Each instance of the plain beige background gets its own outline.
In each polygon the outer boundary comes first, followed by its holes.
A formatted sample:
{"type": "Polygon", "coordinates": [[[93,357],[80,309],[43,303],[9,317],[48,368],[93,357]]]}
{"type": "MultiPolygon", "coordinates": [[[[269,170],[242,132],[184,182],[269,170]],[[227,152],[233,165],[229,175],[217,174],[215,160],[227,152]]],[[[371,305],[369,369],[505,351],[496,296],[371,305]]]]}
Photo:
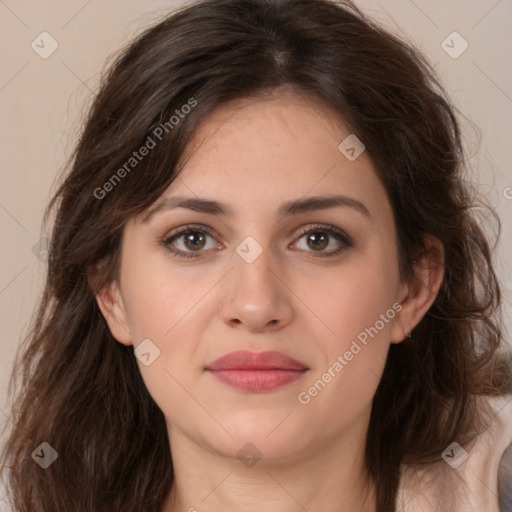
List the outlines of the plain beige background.
{"type": "MultiPolygon", "coordinates": [[[[0,258],[0,423],[7,421],[6,394],[11,365],[21,336],[25,334],[42,288],[45,270],[42,214],[76,140],[82,117],[98,86],[99,74],[110,55],[143,29],[183,2],[176,0],[145,1],[139,0],[74,0],[65,2],[26,0],[0,0],[1,67],[0,72],[0,107],[2,114],[0,141],[0,225],[1,231],[0,258]],[[59,46],[46,60],[30,46],[38,44],[39,52],[50,49],[48,36],[39,36],[47,31],[59,46]]],[[[361,8],[391,30],[396,32],[422,49],[439,74],[454,104],[467,118],[462,121],[472,173],[469,179],[476,182],[502,220],[502,235],[497,254],[497,269],[504,288],[504,309],[508,331],[512,334],[512,271],[510,263],[512,244],[512,149],[511,134],[512,94],[512,70],[510,63],[512,44],[512,3],[508,0],[391,0],[385,1],[355,0],[361,8]],[[477,125],[482,133],[480,139],[468,120],[477,125]],[[469,47],[459,55],[465,45],[465,40],[469,47]]]]}

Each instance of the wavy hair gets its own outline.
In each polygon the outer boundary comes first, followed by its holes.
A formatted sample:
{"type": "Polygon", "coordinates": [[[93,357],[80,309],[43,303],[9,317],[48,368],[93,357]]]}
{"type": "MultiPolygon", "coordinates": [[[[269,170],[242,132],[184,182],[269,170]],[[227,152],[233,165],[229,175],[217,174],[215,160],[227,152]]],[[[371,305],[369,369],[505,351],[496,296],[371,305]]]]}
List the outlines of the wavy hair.
{"type": "Polygon", "coordinates": [[[465,179],[465,157],[455,111],[430,65],[417,49],[378,26],[349,1],[319,0],[204,0],[183,7],[146,30],[123,49],[105,73],[62,182],[45,212],[45,223],[55,213],[50,244],[46,285],[30,331],[18,350],[9,385],[11,421],[1,460],[14,512],[141,512],[160,512],[173,483],[173,468],[164,415],[146,390],[132,350],[114,340],[94,298],[101,286],[118,277],[121,238],[126,222],[152,205],[176,177],[184,149],[199,124],[216,108],[233,99],[262,96],[284,86],[324,102],[362,141],[389,196],[395,217],[401,278],[411,279],[427,234],[438,238],[445,247],[444,280],[434,303],[406,342],[392,345],[373,403],[365,453],[365,469],[375,485],[378,511],[395,511],[401,464],[433,463],[454,439],[464,445],[488,424],[488,411],[477,402],[477,397],[511,392],[511,374],[499,356],[503,349],[500,313],[500,290],[492,262],[492,247],[481,227],[474,207],[484,203],[465,179]],[[192,98],[197,103],[159,143],[119,182],[111,180],[146,140],[192,98]],[[47,442],[58,452],[58,460],[44,471],[30,456],[42,442],[47,442]],[[108,181],[111,185],[105,198],[98,192],[108,181]]]}

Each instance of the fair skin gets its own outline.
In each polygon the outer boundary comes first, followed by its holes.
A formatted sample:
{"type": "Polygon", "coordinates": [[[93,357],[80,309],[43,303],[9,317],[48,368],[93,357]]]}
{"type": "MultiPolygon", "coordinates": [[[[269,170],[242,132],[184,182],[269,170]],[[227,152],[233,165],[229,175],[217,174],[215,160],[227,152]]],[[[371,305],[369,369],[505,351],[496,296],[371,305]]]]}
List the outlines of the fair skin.
{"type": "MultiPolygon", "coordinates": [[[[365,486],[363,458],[373,396],[380,380],[390,345],[402,342],[430,308],[442,282],[443,268],[427,259],[413,282],[402,282],[399,275],[396,230],[391,204],[366,152],[350,162],[337,147],[350,131],[319,103],[288,92],[270,98],[239,101],[219,108],[201,124],[189,146],[183,170],[163,195],[168,198],[182,196],[215,200],[232,209],[232,216],[164,207],[144,222],[144,215],[129,220],[124,231],[119,282],[112,282],[97,295],[98,303],[116,340],[135,347],[148,338],[161,352],[148,367],[137,360],[147,389],[165,415],[176,479],[162,512],[232,510],[282,512],[301,510],[331,512],[377,511],[373,494],[365,486]],[[205,371],[206,364],[236,349],[279,351],[307,365],[308,370],[297,380],[267,392],[242,391],[228,386],[205,371]],[[323,388],[305,404],[298,401],[299,394],[309,389],[350,347],[359,334],[377,322],[391,308],[393,313],[359,352],[323,388]],[[363,204],[368,213],[347,205],[280,215],[277,208],[286,201],[340,194],[363,204]],[[198,256],[190,259],[174,257],[161,241],[190,223],[211,228],[213,236],[202,231],[203,239],[187,245],[184,235],[172,241],[172,248],[198,256]],[[330,235],[321,250],[301,228],[317,234],[330,224],[345,232],[352,242],[348,245],[330,235]],[[235,250],[249,236],[262,248],[262,253],[250,264],[235,250]],[[261,458],[253,465],[245,465],[237,453],[247,442],[261,458]],[[340,254],[320,257],[332,253],[340,247],[340,254]],[[397,313],[391,305],[402,305],[397,313]]],[[[432,239],[427,243],[431,256],[442,257],[442,247],[432,239]]]]}

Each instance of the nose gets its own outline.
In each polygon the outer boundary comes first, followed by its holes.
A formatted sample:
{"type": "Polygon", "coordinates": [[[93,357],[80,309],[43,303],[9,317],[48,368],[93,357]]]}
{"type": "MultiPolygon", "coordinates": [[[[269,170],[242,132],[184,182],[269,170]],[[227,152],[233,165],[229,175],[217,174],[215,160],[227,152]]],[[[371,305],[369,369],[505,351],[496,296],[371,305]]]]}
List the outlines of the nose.
{"type": "Polygon", "coordinates": [[[282,328],[291,322],[293,315],[292,299],[293,294],[286,282],[283,270],[276,259],[272,259],[269,249],[265,249],[253,262],[248,262],[237,254],[234,255],[234,268],[229,272],[221,311],[222,320],[231,327],[242,329],[252,332],[263,332],[277,330],[282,328]]]}

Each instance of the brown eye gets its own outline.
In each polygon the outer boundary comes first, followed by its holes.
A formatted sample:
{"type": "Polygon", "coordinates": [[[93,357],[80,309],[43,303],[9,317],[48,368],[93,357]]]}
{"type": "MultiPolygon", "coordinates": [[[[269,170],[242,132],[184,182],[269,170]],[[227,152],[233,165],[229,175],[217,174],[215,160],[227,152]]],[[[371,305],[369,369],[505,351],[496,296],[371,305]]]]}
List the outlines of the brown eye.
{"type": "Polygon", "coordinates": [[[303,230],[300,234],[298,241],[294,244],[300,249],[310,253],[319,253],[314,256],[324,257],[335,256],[353,245],[352,240],[344,232],[333,226],[324,226],[320,225],[303,230]],[[303,239],[305,243],[300,243],[303,239]],[[326,250],[329,246],[331,250],[326,250]]]}
{"type": "Polygon", "coordinates": [[[329,235],[319,232],[314,232],[306,235],[307,243],[312,249],[317,250],[321,250],[325,249],[328,245],[329,241],[329,235]]]}
{"type": "Polygon", "coordinates": [[[184,244],[187,248],[192,250],[204,248],[206,238],[202,232],[198,231],[191,231],[184,235],[182,235],[184,238],[184,244]]]}
{"type": "Polygon", "coordinates": [[[174,256],[187,258],[198,257],[207,250],[218,248],[218,244],[216,243],[210,230],[205,227],[194,227],[188,226],[183,229],[165,238],[162,243],[174,256]],[[208,238],[213,239],[208,247],[208,238]]]}

